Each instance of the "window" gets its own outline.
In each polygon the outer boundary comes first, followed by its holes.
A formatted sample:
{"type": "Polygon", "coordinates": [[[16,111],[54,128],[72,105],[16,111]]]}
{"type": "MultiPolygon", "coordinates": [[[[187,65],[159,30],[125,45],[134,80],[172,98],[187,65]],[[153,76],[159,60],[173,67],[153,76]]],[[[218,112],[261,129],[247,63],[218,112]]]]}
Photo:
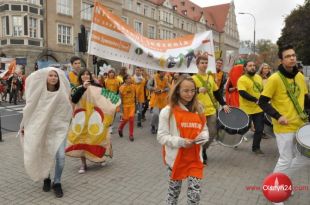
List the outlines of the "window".
{"type": "Polygon", "coordinates": [[[1,18],[1,24],[2,32],[2,36],[8,35],[7,34],[6,26],[7,28],[6,19],[8,17],[4,16],[1,18]]]}
{"type": "Polygon", "coordinates": [[[81,18],[85,20],[91,20],[93,11],[92,5],[90,4],[84,3],[83,1],[81,9],[81,18]]]}
{"type": "Polygon", "coordinates": [[[152,8],[151,11],[151,18],[155,19],[155,8],[152,8]]]}
{"type": "Polygon", "coordinates": [[[121,16],[121,17],[124,21],[127,25],[129,22],[128,23],[128,18],[124,16],[121,16]]]}
{"type": "Polygon", "coordinates": [[[39,4],[39,0],[28,0],[29,3],[34,4],[39,4]]]}
{"type": "Polygon", "coordinates": [[[57,0],[57,12],[63,14],[72,16],[72,0],[57,0]]]}
{"type": "Polygon", "coordinates": [[[37,19],[36,19],[32,17],[30,17],[29,20],[29,33],[30,37],[35,38],[37,37],[37,19]]]}
{"type": "Polygon", "coordinates": [[[149,16],[149,8],[146,4],[144,7],[144,14],[145,16],[149,16]]]}
{"type": "Polygon", "coordinates": [[[59,24],[58,27],[58,43],[63,44],[65,44],[70,45],[71,43],[71,30],[72,30],[70,26],[62,25],[59,24]]]}
{"type": "Polygon", "coordinates": [[[135,31],[141,34],[143,34],[143,27],[142,22],[136,21],[134,23],[134,27],[135,31]]]}
{"type": "Polygon", "coordinates": [[[127,0],[127,8],[130,10],[132,10],[133,0],[127,0]]]}
{"type": "Polygon", "coordinates": [[[156,37],[155,38],[156,33],[155,30],[155,26],[153,26],[149,25],[148,28],[148,38],[155,39],[156,37]]]}
{"type": "Polygon", "coordinates": [[[14,16],[12,17],[13,25],[13,36],[21,36],[22,34],[23,29],[22,28],[22,17],[20,16],[14,16]]]}
{"type": "Polygon", "coordinates": [[[139,13],[141,13],[141,3],[139,2],[137,2],[136,8],[136,12],[139,13]]]}

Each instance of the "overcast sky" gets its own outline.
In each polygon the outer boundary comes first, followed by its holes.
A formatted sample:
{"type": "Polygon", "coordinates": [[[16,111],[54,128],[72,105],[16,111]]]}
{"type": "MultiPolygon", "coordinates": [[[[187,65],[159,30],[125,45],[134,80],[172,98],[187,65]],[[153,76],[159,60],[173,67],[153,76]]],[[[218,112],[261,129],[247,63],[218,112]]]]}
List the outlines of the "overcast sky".
{"type": "MultiPolygon", "coordinates": [[[[248,15],[239,15],[238,12],[246,12],[251,13],[255,16],[256,22],[256,40],[261,39],[270,39],[275,43],[280,36],[281,35],[281,31],[284,26],[284,17],[289,14],[298,5],[302,5],[304,2],[304,0],[234,0],[236,16],[237,16],[237,22],[239,34],[241,40],[249,40],[253,41],[253,32],[254,28],[253,18],[248,15]]],[[[209,6],[232,2],[229,0],[190,0],[200,6],[209,6]]]]}

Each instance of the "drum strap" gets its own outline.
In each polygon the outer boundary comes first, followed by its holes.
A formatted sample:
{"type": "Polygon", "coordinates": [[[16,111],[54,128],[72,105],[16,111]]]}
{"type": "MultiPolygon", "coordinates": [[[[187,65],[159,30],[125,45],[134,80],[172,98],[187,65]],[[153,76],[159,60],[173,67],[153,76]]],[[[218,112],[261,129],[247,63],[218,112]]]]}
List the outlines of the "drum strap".
{"type": "Polygon", "coordinates": [[[299,103],[291,88],[290,87],[288,82],[286,78],[279,72],[278,73],[282,81],[286,88],[287,92],[287,93],[293,104],[298,114],[303,121],[306,122],[308,121],[308,115],[304,112],[299,103]]]}
{"type": "MultiPolygon", "coordinates": [[[[216,110],[217,110],[218,106],[216,102],[216,98],[215,100],[214,96],[209,89],[207,85],[208,84],[208,80],[206,81],[204,81],[202,77],[198,74],[196,76],[201,83],[203,87],[205,87],[207,89],[207,93],[210,98],[213,105],[216,110]]],[[[209,79],[209,75],[208,73],[208,77],[209,79]]]]}
{"type": "Polygon", "coordinates": [[[263,91],[263,88],[258,82],[254,81],[254,79],[250,76],[246,74],[247,77],[253,82],[254,86],[258,89],[260,93],[263,91]]]}

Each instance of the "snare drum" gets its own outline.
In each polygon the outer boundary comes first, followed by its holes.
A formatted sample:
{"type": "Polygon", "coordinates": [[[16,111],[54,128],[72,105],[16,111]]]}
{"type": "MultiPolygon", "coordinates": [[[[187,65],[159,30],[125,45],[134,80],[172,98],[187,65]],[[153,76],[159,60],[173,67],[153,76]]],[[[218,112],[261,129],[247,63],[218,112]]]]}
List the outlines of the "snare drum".
{"type": "Polygon", "coordinates": [[[217,140],[221,145],[229,147],[235,147],[239,145],[242,141],[243,137],[242,135],[246,133],[249,129],[250,120],[248,115],[245,112],[238,108],[234,107],[230,107],[231,111],[230,113],[225,113],[223,109],[218,112],[218,121],[217,119],[219,129],[218,132],[218,136],[217,140]]]}
{"type": "Polygon", "coordinates": [[[309,158],[310,158],[310,123],[306,123],[308,124],[304,124],[301,128],[300,127],[296,134],[296,145],[299,152],[303,155],[309,158]]]}
{"type": "Polygon", "coordinates": [[[225,113],[223,109],[218,112],[218,125],[220,129],[224,129],[227,133],[232,135],[237,134],[244,135],[249,129],[250,120],[248,115],[245,112],[238,108],[234,107],[230,107],[231,111],[229,113],[225,113]]]}

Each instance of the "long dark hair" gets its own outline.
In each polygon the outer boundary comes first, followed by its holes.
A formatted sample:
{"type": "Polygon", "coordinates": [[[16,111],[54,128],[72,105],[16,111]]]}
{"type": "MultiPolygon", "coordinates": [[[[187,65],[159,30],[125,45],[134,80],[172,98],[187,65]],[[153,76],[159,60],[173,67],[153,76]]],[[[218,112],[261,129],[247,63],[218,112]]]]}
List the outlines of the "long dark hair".
{"type": "Polygon", "coordinates": [[[86,71],[89,75],[90,77],[90,81],[92,84],[93,81],[92,74],[89,70],[85,69],[83,69],[79,72],[78,77],[78,82],[80,86],[81,84],[82,86],[83,82],[81,78],[81,77],[86,71]]]}
{"type": "Polygon", "coordinates": [[[56,84],[55,85],[55,90],[53,91],[58,91],[60,86],[60,81],[59,77],[58,72],[54,70],[50,70],[48,73],[49,76],[49,72],[54,71],[52,72],[56,73],[58,80],[56,84]]]}
{"type": "MultiPolygon", "coordinates": [[[[190,75],[185,74],[180,76],[179,77],[177,81],[173,87],[169,95],[169,104],[171,109],[170,116],[173,108],[178,105],[180,98],[180,86],[183,81],[188,81],[193,83],[195,87],[195,91],[197,88],[194,81],[190,75]]],[[[195,94],[192,99],[188,104],[186,107],[191,112],[201,114],[203,113],[203,109],[197,98],[197,92],[195,92],[195,94]]]]}

